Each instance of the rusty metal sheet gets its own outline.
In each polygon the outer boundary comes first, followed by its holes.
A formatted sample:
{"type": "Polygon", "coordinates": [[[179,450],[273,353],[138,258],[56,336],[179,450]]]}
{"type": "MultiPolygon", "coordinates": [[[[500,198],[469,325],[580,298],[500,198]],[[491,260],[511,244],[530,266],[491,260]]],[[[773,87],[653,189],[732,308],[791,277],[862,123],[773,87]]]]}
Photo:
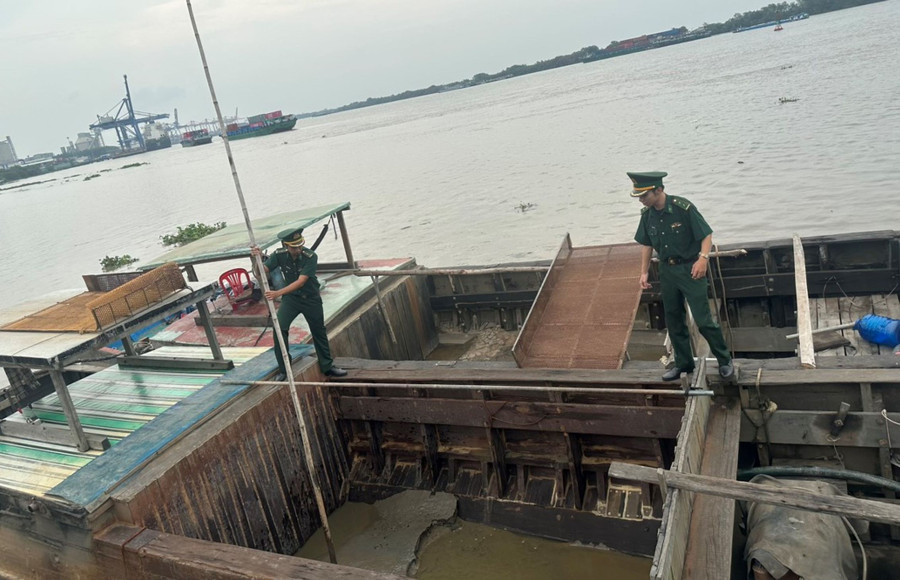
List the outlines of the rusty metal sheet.
{"type": "Polygon", "coordinates": [[[520,367],[547,368],[621,369],[640,298],[641,245],[627,244],[574,248],[566,243],[561,249],[522,329],[514,354],[520,367]]]}

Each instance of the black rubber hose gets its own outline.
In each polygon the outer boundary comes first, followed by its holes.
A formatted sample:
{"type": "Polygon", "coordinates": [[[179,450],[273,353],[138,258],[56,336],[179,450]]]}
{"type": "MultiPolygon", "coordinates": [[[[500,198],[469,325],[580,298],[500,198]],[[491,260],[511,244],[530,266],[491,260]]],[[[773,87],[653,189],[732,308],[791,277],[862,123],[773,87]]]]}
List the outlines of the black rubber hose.
{"type": "Polygon", "coordinates": [[[900,483],[893,480],[861,472],[829,468],[813,467],[775,466],[771,467],[760,467],[742,470],[738,471],[737,479],[745,481],[751,479],[757,475],[763,474],[775,477],[812,477],[838,479],[871,485],[891,490],[900,493],[900,483]]]}

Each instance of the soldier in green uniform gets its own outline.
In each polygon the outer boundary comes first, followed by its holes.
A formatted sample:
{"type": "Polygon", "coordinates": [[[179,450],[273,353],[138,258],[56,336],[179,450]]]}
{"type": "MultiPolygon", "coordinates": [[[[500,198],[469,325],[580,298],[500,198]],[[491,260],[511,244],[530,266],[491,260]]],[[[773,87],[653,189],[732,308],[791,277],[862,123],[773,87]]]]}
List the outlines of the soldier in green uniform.
{"type": "Polygon", "coordinates": [[[659,259],[659,275],[667,328],[675,355],[675,366],[663,374],[663,381],[677,380],[682,372],[693,372],[694,358],[686,321],[685,301],[689,305],[696,324],[718,362],[720,375],[726,379],[732,379],[734,372],[731,356],[720,327],[713,319],[709,308],[707,272],[709,254],[712,244],[712,230],[695,206],[684,198],[666,194],[662,179],[668,175],[664,172],[628,172],[633,184],[632,197],[637,197],[644,206],[634,240],[643,245],[641,287],[649,290],[648,271],[653,250],[657,252],[659,259]]]}
{"type": "MultiPolygon", "coordinates": [[[[301,228],[282,231],[277,235],[282,242],[283,248],[274,252],[263,264],[267,274],[279,266],[284,276],[285,285],[282,289],[266,291],[266,298],[270,300],[281,297],[281,303],[276,315],[285,341],[285,345],[289,345],[289,326],[300,313],[305,317],[311,333],[320,368],[326,376],[343,377],[348,372],[333,365],[324,319],[323,304],[319,291],[320,285],[316,277],[317,255],[311,250],[305,247],[301,228]]],[[[282,356],[281,350],[276,342],[274,352],[283,378],[286,369],[282,356]]],[[[253,255],[261,255],[259,248],[255,247],[250,250],[253,255]]]]}

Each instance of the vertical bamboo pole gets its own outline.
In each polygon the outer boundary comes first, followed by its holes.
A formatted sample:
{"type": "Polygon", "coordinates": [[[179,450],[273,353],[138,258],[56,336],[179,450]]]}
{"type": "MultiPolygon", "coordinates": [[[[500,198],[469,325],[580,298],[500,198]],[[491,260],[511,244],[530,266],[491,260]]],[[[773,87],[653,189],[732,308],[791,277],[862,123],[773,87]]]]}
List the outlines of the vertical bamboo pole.
{"type": "MultiPolygon", "coordinates": [[[[291,369],[291,362],[286,341],[281,331],[272,300],[265,299],[272,319],[278,348],[280,348],[286,371],[286,375],[301,434],[304,451],[304,458],[309,478],[312,485],[322,524],[331,563],[337,563],[336,554],[328,520],[328,515],[316,472],[309,434],[303,414],[298,392],[291,369]]],[[[256,241],[227,134],[226,128],[209,70],[190,0],[185,0],[213,104],[215,109],[220,130],[238,198],[240,203],[249,237],[251,248],[257,248],[256,241]]],[[[260,282],[264,293],[269,290],[261,255],[253,255],[260,275],[260,282]]]]}

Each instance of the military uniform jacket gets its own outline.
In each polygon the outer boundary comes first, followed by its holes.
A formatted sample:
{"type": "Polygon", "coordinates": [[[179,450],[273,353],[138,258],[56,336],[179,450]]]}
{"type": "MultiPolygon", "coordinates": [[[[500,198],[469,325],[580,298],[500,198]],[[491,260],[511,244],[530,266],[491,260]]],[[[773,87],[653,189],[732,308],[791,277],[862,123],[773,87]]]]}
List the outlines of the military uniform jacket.
{"type": "Polygon", "coordinates": [[[292,284],[302,275],[308,276],[308,279],[301,288],[290,294],[301,297],[318,297],[320,286],[316,276],[317,263],[318,259],[316,253],[309,249],[304,247],[296,259],[292,258],[289,252],[283,248],[277,249],[264,263],[270,272],[279,267],[283,273],[286,285],[292,284]]]}
{"type": "Polygon", "coordinates": [[[665,206],[661,211],[651,207],[645,207],[642,211],[640,222],[634,238],[641,245],[652,246],[663,261],[673,258],[689,261],[695,260],[701,250],[701,241],[707,236],[711,234],[712,230],[695,206],[684,198],[667,194],[665,206]]]}

